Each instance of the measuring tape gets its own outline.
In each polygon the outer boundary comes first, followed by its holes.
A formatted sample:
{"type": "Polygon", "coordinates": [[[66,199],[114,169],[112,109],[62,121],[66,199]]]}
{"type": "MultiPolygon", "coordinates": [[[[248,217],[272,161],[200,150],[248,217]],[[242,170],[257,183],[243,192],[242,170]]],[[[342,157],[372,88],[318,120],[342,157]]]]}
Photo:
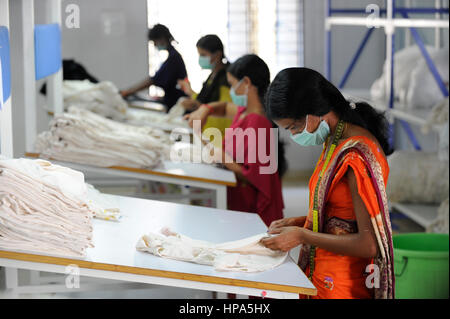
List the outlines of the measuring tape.
{"type": "MultiPolygon", "coordinates": [[[[344,123],[341,119],[338,123],[332,145],[331,145],[322,168],[320,172],[314,193],[313,210],[313,232],[318,232],[319,223],[318,216],[318,196],[319,186],[324,173],[326,169],[337,146],[338,142],[341,138],[343,133],[344,127],[344,123]]],[[[315,264],[314,260],[316,247],[311,244],[310,255],[310,266],[309,279],[312,280],[312,276],[314,271],[315,264]]],[[[320,164],[319,163],[316,165],[315,172],[320,164]]]]}

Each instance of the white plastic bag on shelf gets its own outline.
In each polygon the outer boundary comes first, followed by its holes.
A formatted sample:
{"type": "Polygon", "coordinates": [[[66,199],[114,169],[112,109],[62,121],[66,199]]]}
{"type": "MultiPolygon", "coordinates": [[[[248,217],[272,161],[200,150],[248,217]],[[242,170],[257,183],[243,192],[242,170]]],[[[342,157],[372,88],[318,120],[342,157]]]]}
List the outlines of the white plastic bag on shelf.
{"type": "Polygon", "coordinates": [[[447,200],[444,200],[438,209],[438,216],[436,220],[433,224],[428,227],[427,232],[438,233],[444,233],[448,234],[449,232],[449,198],[445,199],[447,200]]]}
{"type": "Polygon", "coordinates": [[[448,164],[449,158],[449,122],[447,121],[448,122],[444,125],[439,134],[439,147],[438,156],[441,161],[446,161],[448,164]]]}
{"type": "MultiPolygon", "coordinates": [[[[394,58],[394,84],[395,98],[402,102],[405,102],[407,96],[410,83],[411,75],[419,61],[424,60],[419,48],[415,45],[401,50],[395,53],[394,58]]],[[[389,96],[389,92],[386,91],[386,75],[390,72],[387,68],[387,65],[385,61],[382,75],[374,82],[371,88],[371,96],[372,100],[388,100],[389,96]]],[[[428,52],[434,52],[437,50],[432,47],[427,47],[428,52]]]]}
{"type": "MultiPolygon", "coordinates": [[[[432,107],[441,101],[444,97],[442,92],[430,70],[425,60],[421,58],[416,65],[412,73],[406,100],[406,107],[409,109],[419,109],[423,108],[427,109],[432,107]]],[[[441,50],[429,53],[440,75],[448,90],[449,76],[449,51],[448,50],[441,50]]]]}
{"type": "Polygon", "coordinates": [[[426,122],[422,127],[422,131],[425,135],[431,130],[432,126],[436,125],[440,126],[439,137],[438,152],[438,156],[440,160],[445,161],[449,161],[449,97],[443,100],[434,106],[426,122]]]}
{"type": "Polygon", "coordinates": [[[437,153],[433,153],[412,151],[397,151],[388,158],[390,172],[387,187],[387,194],[390,201],[395,202],[432,204],[439,204],[448,197],[449,191],[449,171],[448,162],[439,160],[437,153]]]}

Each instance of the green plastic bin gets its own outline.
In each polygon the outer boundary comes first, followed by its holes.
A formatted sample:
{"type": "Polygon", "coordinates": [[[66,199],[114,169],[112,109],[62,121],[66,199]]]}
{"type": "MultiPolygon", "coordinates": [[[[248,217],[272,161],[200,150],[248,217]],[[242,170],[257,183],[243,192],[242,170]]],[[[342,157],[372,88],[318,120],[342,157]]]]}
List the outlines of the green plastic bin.
{"type": "Polygon", "coordinates": [[[395,286],[396,290],[395,294],[397,299],[434,299],[449,298],[449,234],[420,233],[412,233],[408,234],[393,235],[395,286]]]}

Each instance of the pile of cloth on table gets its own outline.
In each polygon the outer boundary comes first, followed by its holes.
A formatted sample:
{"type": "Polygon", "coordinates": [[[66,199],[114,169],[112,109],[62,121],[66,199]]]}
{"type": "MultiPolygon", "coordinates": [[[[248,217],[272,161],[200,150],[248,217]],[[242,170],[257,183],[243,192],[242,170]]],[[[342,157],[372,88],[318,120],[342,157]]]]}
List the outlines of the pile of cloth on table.
{"type": "Polygon", "coordinates": [[[68,113],[56,116],[50,123],[50,130],[38,135],[35,148],[42,158],[78,163],[103,167],[119,166],[143,168],[154,168],[160,165],[162,161],[169,158],[171,142],[169,135],[160,130],[148,127],[137,127],[113,121],[83,109],[71,107],[68,113]]]}
{"type": "Polygon", "coordinates": [[[128,108],[127,102],[122,98],[117,87],[111,81],[103,81],[99,83],[93,83],[88,80],[78,81],[80,80],[65,80],[63,83],[63,91],[64,107],[67,111],[71,106],[75,106],[79,108],[85,109],[111,119],[119,121],[124,121],[127,117],[126,113],[128,108]]]}
{"type": "Polygon", "coordinates": [[[63,86],[64,109],[68,111],[70,107],[75,107],[87,110],[107,118],[120,122],[137,126],[143,126],[160,127],[169,125],[170,128],[177,127],[188,128],[187,122],[182,119],[185,110],[181,104],[181,99],[167,114],[161,112],[145,110],[133,110],[131,113],[126,101],[121,96],[117,87],[111,81],[103,81],[99,83],[93,83],[88,80],[64,80],[63,86]]]}
{"type": "Polygon", "coordinates": [[[126,113],[126,123],[139,126],[146,125],[154,126],[156,125],[160,127],[164,126],[170,129],[177,128],[189,128],[187,121],[183,120],[183,116],[185,112],[185,108],[181,104],[182,100],[186,98],[182,97],[169,111],[167,114],[162,112],[139,110],[134,110],[126,113]]]}
{"type": "Polygon", "coordinates": [[[270,270],[282,264],[287,256],[287,252],[275,251],[265,247],[259,242],[262,238],[270,236],[266,233],[260,234],[240,240],[216,244],[204,241],[192,239],[186,236],[172,231],[165,226],[159,233],[151,232],[141,237],[136,244],[137,251],[147,252],[157,256],[172,259],[206,265],[213,266],[215,270],[222,271],[253,272],[258,272],[270,270]]]}
{"type": "Polygon", "coordinates": [[[93,232],[92,221],[95,212],[86,198],[87,190],[82,173],[41,160],[0,158],[0,249],[30,251],[53,255],[74,256],[84,256],[87,247],[93,247],[92,236],[93,232]]]}

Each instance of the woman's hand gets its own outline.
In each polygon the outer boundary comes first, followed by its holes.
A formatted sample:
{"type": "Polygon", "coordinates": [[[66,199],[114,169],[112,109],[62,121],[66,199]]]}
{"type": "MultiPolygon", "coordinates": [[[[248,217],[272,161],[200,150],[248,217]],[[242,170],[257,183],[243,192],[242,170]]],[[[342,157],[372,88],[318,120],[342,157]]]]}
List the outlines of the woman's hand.
{"type": "Polygon", "coordinates": [[[285,227],[277,228],[273,229],[272,234],[277,234],[279,235],[269,238],[265,238],[261,239],[261,242],[264,246],[273,250],[280,250],[286,252],[296,247],[301,244],[303,244],[303,240],[302,236],[304,229],[300,227],[296,226],[289,226],[285,227]]]}
{"type": "Polygon", "coordinates": [[[210,110],[208,107],[204,106],[200,106],[197,110],[189,114],[187,114],[184,116],[184,120],[187,120],[190,127],[193,127],[193,121],[196,120],[200,120],[201,122],[201,126],[203,127],[210,112],[210,110]]]}
{"type": "Polygon", "coordinates": [[[184,98],[180,103],[186,111],[187,110],[193,110],[197,107],[199,103],[195,100],[188,98],[184,98]]]}
{"type": "Polygon", "coordinates": [[[272,233],[272,230],[278,228],[290,226],[294,226],[303,227],[306,220],[306,216],[300,216],[302,217],[298,217],[286,218],[273,221],[269,227],[268,232],[268,233],[272,233]]]}
{"type": "Polygon", "coordinates": [[[123,97],[121,98],[125,98],[129,96],[130,95],[132,94],[127,90],[121,90],[120,92],[119,90],[119,94],[123,97]]]}

